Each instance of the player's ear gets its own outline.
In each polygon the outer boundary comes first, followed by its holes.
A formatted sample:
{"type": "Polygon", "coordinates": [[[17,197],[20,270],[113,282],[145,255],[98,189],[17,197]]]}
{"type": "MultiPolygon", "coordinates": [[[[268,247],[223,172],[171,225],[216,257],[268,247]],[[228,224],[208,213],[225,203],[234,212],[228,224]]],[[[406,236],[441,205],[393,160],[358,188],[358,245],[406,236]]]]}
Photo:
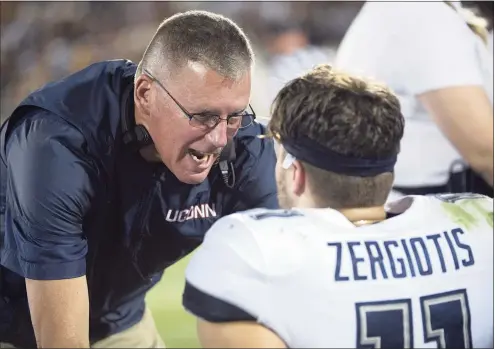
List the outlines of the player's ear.
{"type": "Polygon", "coordinates": [[[136,108],[143,114],[147,116],[150,114],[151,94],[151,90],[152,80],[145,74],[143,74],[137,78],[135,82],[134,95],[134,100],[136,108]]]}
{"type": "Polygon", "coordinates": [[[293,193],[297,196],[301,196],[304,193],[306,185],[306,176],[305,169],[303,165],[300,161],[296,160],[295,160],[292,167],[293,168],[292,189],[293,193]]]}

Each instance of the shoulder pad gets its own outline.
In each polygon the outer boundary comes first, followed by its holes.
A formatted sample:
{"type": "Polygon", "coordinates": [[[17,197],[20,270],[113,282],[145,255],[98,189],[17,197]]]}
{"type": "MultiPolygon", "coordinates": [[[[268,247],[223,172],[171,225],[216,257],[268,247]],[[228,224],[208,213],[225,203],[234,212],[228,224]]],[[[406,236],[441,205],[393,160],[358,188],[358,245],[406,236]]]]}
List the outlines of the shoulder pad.
{"type": "Polygon", "coordinates": [[[444,202],[453,203],[454,203],[461,200],[467,200],[486,199],[490,199],[489,197],[481,194],[471,193],[441,193],[443,194],[438,194],[426,195],[428,196],[432,196],[444,202]]]}
{"type": "Polygon", "coordinates": [[[242,214],[248,217],[253,220],[260,221],[258,220],[263,220],[271,218],[279,218],[300,217],[305,215],[301,212],[293,209],[261,209],[257,208],[259,209],[254,209],[243,212],[242,214]]]}

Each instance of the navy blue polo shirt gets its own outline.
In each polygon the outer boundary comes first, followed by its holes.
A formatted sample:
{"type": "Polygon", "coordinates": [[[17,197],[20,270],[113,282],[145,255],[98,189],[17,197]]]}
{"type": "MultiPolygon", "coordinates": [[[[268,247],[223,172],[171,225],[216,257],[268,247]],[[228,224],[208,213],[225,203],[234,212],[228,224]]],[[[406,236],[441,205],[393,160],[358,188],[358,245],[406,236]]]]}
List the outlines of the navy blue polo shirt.
{"type": "Polygon", "coordinates": [[[131,93],[136,65],[124,59],[97,63],[64,79],[47,85],[36,91],[21,103],[1,130],[0,271],[0,341],[27,346],[34,341],[26,299],[24,279],[51,280],[87,276],[90,300],[90,338],[93,342],[126,329],[138,322],[143,315],[145,293],[160,280],[163,270],[200,245],[206,231],[219,217],[241,210],[257,207],[277,208],[274,169],[276,159],[272,142],[256,137],[265,131],[259,123],[239,131],[235,139],[237,156],[234,165],[237,180],[233,189],[226,186],[216,165],[205,181],[197,185],[182,184],[163,164],[145,161],[136,150],[122,142],[123,97],[125,93],[131,93]]]}

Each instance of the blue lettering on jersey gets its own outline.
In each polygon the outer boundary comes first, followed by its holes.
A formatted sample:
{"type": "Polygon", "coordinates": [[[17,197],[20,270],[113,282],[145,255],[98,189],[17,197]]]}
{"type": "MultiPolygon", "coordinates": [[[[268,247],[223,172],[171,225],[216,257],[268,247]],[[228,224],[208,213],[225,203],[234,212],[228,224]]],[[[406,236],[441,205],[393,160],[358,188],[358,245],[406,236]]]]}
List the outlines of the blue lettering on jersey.
{"type": "Polygon", "coordinates": [[[329,246],[332,246],[336,248],[336,266],[334,275],[334,279],[337,281],[348,281],[350,277],[346,276],[342,276],[341,273],[342,250],[342,244],[338,242],[339,243],[328,243],[329,246]]]}
{"type": "Polygon", "coordinates": [[[474,265],[475,260],[472,248],[466,243],[461,241],[464,232],[460,227],[438,234],[433,234],[425,236],[394,240],[374,241],[370,240],[362,241],[334,242],[328,242],[328,246],[335,251],[335,263],[334,278],[336,282],[353,281],[399,279],[409,277],[418,277],[431,275],[435,273],[445,273],[474,265]],[[344,272],[344,266],[349,266],[348,272],[344,272]]]}
{"type": "Polygon", "coordinates": [[[410,243],[414,254],[415,260],[415,264],[418,268],[418,271],[421,276],[432,275],[432,266],[430,260],[429,254],[425,243],[423,238],[418,237],[410,239],[410,243]]]}
{"type": "Polygon", "coordinates": [[[374,281],[377,277],[377,266],[380,270],[382,279],[386,279],[388,278],[384,263],[383,262],[384,258],[381,250],[379,244],[375,241],[364,241],[369,259],[371,270],[371,277],[374,281]]]}
{"type": "Polygon", "coordinates": [[[442,236],[439,234],[433,234],[435,235],[430,235],[426,236],[427,241],[428,240],[432,240],[434,244],[436,251],[437,254],[439,258],[439,261],[441,265],[442,272],[444,273],[447,271],[445,261],[439,240],[442,236]]]}
{"type": "Polygon", "coordinates": [[[448,231],[444,231],[443,234],[446,240],[450,250],[455,268],[457,271],[460,267],[459,266],[459,263],[456,251],[454,246],[449,236],[449,232],[448,231]]]}
{"type": "Polygon", "coordinates": [[[359,275],[359,272],[358,263],[362,263],[366,260],[363,258],[356,257],[355,251],[353,247],[358,246],[362,243],[358,241],[359,242],[348,242],[347,244],[351,256],[353,273],[354,275],[354,280],[358,281],[359,280],[367,280],[367,276],[365,275],[359,275]]]}
{"type": "Polygon", "coordinates": [[[459,239],[459,234],[464,234],[463,230],[459,228],[456,228],[451,231],[452,234],[456,243],[457,247],[464,250],[468,253],[468,259],[462,259],[462,263],[464,267],[468,267],[469,266],[474,265],[474,258],[472,250],[469,245],[462,243],[459,239]]]}
{"type": "Polygon", "coordinates": [[[415,277],[416,275],[414,267],[409,250],[408,248],[406,239],[401,239],[401,243],[405,254],[407,259],[411,274],[412,277],[415,277]]]}
{"type": "Polygon", "coordinates": [[[390,248],[390,246],[394,246],[398,249],[399,245],[396,241],[392,240],[389,241],[384,241],[384,246],[387,253],[388,260],[392,274],[393,279],[394,278],[403,278],[407,277],[406,267],[405,264],[405,260],[402,258],[395,257],[390,248]],[[400,267],[400,274],[397,270],[396,265],[396,261],[400,267]]]}

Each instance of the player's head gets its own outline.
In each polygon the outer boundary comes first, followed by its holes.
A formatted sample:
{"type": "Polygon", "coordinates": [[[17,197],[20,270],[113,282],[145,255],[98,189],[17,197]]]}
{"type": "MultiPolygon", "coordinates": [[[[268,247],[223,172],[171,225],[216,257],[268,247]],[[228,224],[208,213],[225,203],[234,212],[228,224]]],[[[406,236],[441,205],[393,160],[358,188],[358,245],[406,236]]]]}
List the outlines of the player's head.
{"type": "Polygon", "coordinates": [[[250,43],[241,29],[232,21],[220,15],[202,11],[190,11],[177,14],[167,19],[161,24],[145,52],[136,72],[134,96],[137,122],[143,124],[150,134],[161,159],[180,181],[192,184],[200,183],[205,179],[227,141],[232,138],[240,127],[246,127],[251,124],[252,116],[244,117],[245,112],[252,114],[249,104],[251,81],[251,71],[255,60],[250,43]]]}
{"type": "Polygon", "coordinates": [[[289,82],[278,94],[272,106],[272,117],[269,124],[269,130],[281,146],[277,149],[278,160],[276,172],[280,203],[283,207],[298,206],[329,207],[337,209],[373,207],[384,205],[393,183],[393,169],[399,149],[399,144],[403,134],[404,119],[401,113],[399,101],[391,91],[384,86],[336,71],[327,64],[317,67],[308,73],[289,82]]]}

